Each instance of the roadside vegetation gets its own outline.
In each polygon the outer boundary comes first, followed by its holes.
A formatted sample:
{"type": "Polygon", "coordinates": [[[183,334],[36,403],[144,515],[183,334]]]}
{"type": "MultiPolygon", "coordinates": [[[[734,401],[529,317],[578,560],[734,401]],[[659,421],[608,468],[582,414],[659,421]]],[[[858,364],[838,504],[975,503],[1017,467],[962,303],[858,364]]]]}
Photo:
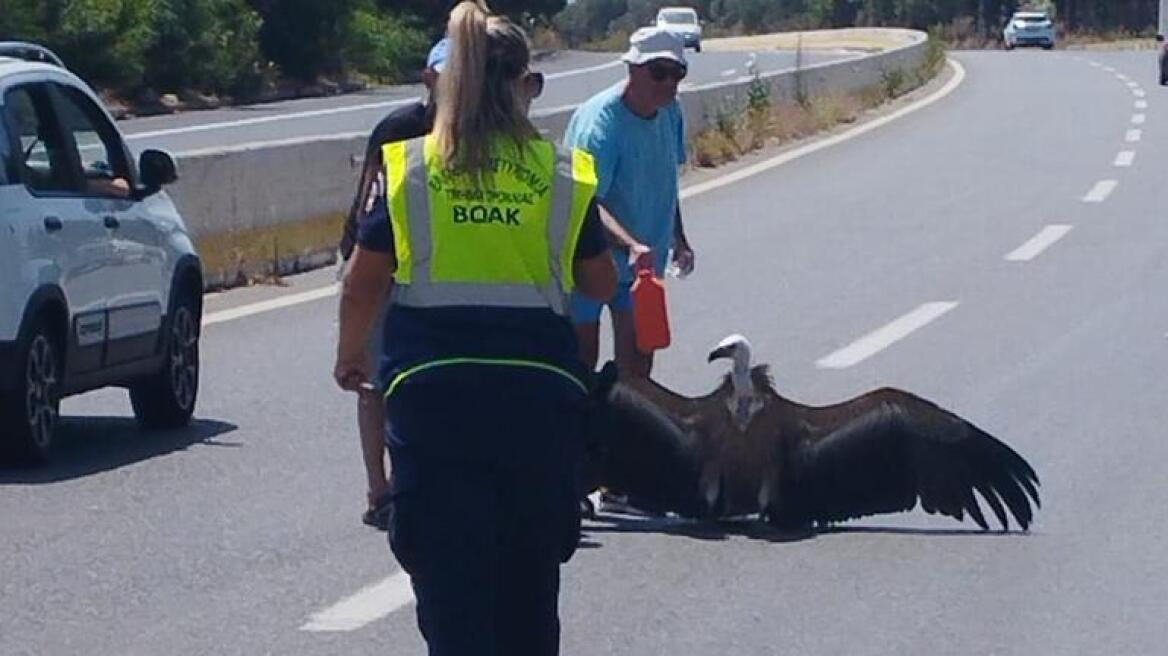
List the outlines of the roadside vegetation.
{"type": "Polygon", "coordinates": [[[787,144],[857,120],[864,111],[875,108],[926,84],[937,76],[945,65],[945,47],[938,28],[930,32],[923,62],[913,70],[893,68],[883,72],[879,83],[853,93],[836,93],[809,95],[803,87],[800,75],[797,71],[794,99],[776,99],[768,81],[756,73],[748,89],[744,103],[729,99],[720,107],[706,109],[713,114],[712,127],[699,133],[691,142],[691,162],[698,167],[716,167],[735,160],[751,152],[770,146],[787,144]]]}
{"type": "MultiPolygon", "coordinates": [[[[370,84],[415,80],[430,44],[441,35],[452,0],[0,0],[0,38],[41,42],[58,52],[69,66],[104,94],[111,107],[150,113],[244,101],[249,102],[354,90],[370,84]]],[[[996,46],[1000,29],[1011,12],[1021,7],[1044,8],[1054,15],[1064,44],[1151,37],[1156,21],[1159,0],[1034,0],[1027,4],[1009,0],[575,0],[486,0],[493,10],[509,14],[527,26],[538,49],[569,47],[622,51],[632,30],[651,21],[660,6],[682,4],[696,7],[705,22],[705,38],[850,26],[898,26],[933,30],[950,47],[996,46]]]]}

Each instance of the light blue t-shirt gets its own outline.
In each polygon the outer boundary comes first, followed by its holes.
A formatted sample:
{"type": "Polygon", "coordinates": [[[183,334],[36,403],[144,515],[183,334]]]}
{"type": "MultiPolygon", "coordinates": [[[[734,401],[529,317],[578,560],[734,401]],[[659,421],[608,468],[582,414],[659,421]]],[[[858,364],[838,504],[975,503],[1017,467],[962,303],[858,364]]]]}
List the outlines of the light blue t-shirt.
{"type": "MultiPolygon", "coordinates": [[[[648,119],[637,116],[622,101],[624,85],[620,84],[593,96],[573,113],[564,137],[564,146],[584,149],[595,158],[598,178],[597,197],[635,238],[650,247],[657,257],[657,273],[663,275],[669,250],[672,246],[679,191],[678,167],[686,162],[684,117],[681,106],[676,100],[648,119]]],[[[626,283],[634,277],[624,248],[615,253],[621,280],[626,283]]]]}

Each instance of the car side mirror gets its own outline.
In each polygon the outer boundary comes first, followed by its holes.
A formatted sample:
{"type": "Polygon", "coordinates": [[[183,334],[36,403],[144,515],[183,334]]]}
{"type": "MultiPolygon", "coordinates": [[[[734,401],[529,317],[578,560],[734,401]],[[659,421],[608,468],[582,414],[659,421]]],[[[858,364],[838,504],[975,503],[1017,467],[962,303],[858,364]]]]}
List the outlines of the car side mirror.
{"type": "Polygon", "coordinates": [[[140,180],[144,188],[145,195],[150,195],[158,192],[165,185],[175,182],[178,178],[176,163],[170,154],[160,150],[148,149],[141,154],[139,162],[140,180]]]}

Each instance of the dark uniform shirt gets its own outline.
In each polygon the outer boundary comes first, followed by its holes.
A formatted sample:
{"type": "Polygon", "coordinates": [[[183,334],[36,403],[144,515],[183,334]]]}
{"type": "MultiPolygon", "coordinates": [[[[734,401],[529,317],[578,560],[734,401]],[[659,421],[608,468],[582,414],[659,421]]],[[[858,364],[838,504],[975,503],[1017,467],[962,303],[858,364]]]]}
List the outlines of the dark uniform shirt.
{"type": "Polygon", "coordinates": [[[366,145],[365,161],[357,192],[348,214],[339,248],[343,259],[349,260],[357,240],[358,226],[359,220],[368,201],[372,185],[381,171],[381,160],[380,149],[385,144],[417,138],[427,134],[432,130],[434,112],[432,106],[419,102],[394,110],[380,121],[374,129],[366,145]]]}

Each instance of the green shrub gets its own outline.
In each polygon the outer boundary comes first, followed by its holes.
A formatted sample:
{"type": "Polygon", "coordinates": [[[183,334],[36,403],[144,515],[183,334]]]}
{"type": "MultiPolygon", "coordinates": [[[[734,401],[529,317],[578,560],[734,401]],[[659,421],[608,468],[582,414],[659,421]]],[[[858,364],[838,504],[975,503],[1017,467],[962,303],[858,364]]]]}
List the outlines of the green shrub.
{"type": "Polygon", "coordinates": [[[156,39],[150,50],[146,73],[147,84],[159,90],[197,89],[202,91],[238,93],[254,86],[258,81],[260,56],[257,39],[261,23],[259,15],[243,0],[159,0],[159,9],[155,23],[156,39]]]}
{"type": "Polygon", "coordinates": [[[378,12],[374,6],[368,4],[357,9],[350,18],[346,30],[344,56],[346,63],[356,71],[385,82],[402,80],[423,67],[430,44],[425,32],[399,18],[378,12]]]}
{"type": "Polygon", "coordinates": [[[154,23],[158,8],[158,0],[51,0],[41,4],[41,24],[48,27],[45,31],[45,43],[55,50],[69,68],[92,84],[124,89],[136,88],[142,84],[145,67],[146,52],[154,41],[154,23]]]}

